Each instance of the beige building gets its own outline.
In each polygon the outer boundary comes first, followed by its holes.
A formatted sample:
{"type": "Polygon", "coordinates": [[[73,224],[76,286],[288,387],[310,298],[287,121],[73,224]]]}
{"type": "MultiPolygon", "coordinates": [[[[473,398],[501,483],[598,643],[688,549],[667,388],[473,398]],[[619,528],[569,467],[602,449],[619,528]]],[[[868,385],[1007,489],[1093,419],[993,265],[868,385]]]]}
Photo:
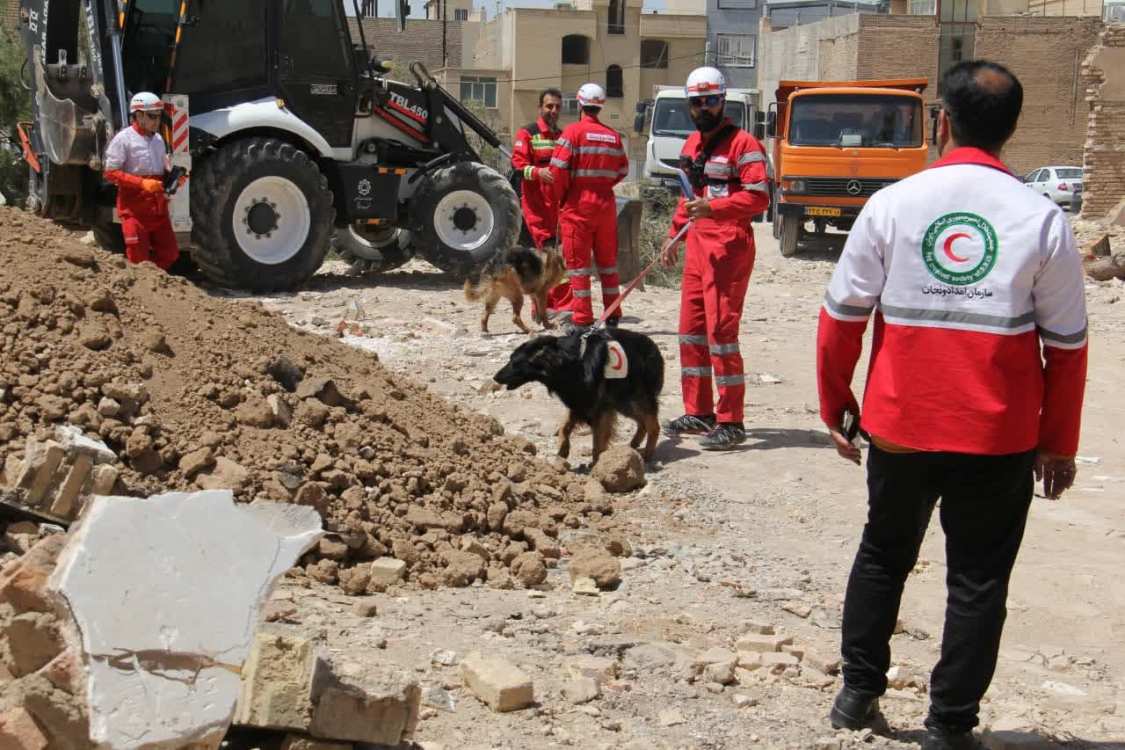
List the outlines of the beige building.
{"type": "Polygon", "coordinates": [[[579,0],[573,3],[558,3],[554,9],[511,8],[485,24],[462,23],[462,57],[460,67],[451,65],[438,76],[447,87],[464,100],[473,99],[483,102],[488,122],[507,137],[537,117],[539,91],[552,86],[564,92],[564,124],[578,119],[576,92],[582,84],[592,81],[605,87],[608,99],[601,118],[607,125],[626,133],[631,133],[637,102],[653,96],[654,84],[683,84],[691,70],[704,62],[706,19],[702,14],[641,13],[641,0],[579,0]]]}
{"type": "Polygon", "coordinates": [[[941,20],[946,23],[959,22],[980,22],[985,16],[1094,16],[1101,17],[1103,13],[1103,0],[889,0],[889,10],[890,14],[935,15],[941,8],[941,20]]]}
{"type": "Polygon", "coordinates": [[[472,0],[427,0],[423,7],[425,20],[442,20],[442,14],[444,10],[446,20],[462,22],[469,21],[484,21],[484,10],[482,6],[475,14],[472,0]]]}

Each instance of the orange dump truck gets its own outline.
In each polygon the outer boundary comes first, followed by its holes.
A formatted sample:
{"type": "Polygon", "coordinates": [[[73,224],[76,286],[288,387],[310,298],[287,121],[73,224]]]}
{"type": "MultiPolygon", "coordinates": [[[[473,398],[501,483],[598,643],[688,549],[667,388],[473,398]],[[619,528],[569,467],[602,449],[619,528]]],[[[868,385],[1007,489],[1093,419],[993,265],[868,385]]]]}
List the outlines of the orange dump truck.
{"type": "Polygon", "coordinates": [[[926,78],[906,79],[835,82],[815,81],[781,81],[766,121],[766,133],[772,140],[775,188],[774,235],[779,239],[782,255],[793,256],[810,223],[819,235],[830,225],[847,232],[864,204],[875,191],[926,168],[927,150],[923,92],[928,82],[926,78]]]}

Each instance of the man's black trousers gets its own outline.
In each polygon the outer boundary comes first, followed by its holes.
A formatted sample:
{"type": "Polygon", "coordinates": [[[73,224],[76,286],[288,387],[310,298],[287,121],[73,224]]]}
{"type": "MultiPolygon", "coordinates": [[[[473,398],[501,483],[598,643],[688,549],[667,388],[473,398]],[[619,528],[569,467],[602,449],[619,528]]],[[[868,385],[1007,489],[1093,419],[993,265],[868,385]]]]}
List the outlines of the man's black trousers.
{"type": "Polygon", "coordinates": [[[947,605],[940,660],[931,674],[929,726],[955,732],[966,731],[978,724],[979,704],[993,677],[1004,622],[1009,579],[1020,546],[1033,493],[1035,452],[993,456],[938,452],[889,453],[871,445],[868,461],[869,515],[847,586],[842,625],[843,676],[846,686],[871,698],[885,693],[891,656],[889,642],[895,627],[905,581],[913,568],[935,503],[941,498],[940,519],[946,539],[947,605]]]}

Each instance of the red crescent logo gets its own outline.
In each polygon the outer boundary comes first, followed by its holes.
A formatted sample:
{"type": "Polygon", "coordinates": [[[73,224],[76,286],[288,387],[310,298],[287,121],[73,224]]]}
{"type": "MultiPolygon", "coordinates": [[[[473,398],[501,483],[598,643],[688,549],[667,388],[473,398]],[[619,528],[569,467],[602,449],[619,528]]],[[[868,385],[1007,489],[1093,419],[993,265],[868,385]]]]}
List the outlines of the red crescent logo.
{"type": "Polygon", "coordinates": [[[610,349],[611,359],[610,366],[612,370],[619,371],[623,369],[623,362],[621,354],[616,349],[611,347],[610,349]]]}
{"type": "Polygon", "coordinates": [[[947,257],[955,262],[960,263],[968,261],[970,259],[960,257],[954,254],[952,247],[953,242],[960,238],[970,238],[970,235],[965,233],[956,233],[948,237],[944,244],[944,251],[947,257]]]}

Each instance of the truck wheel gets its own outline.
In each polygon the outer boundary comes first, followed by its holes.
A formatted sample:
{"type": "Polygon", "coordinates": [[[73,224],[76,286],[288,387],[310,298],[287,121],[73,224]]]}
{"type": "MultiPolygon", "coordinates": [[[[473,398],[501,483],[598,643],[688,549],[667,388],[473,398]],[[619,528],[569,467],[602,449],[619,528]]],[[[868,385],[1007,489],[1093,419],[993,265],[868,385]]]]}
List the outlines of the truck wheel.
{"type": "Polygon", "coordinates": [[[798,241],[802,232],[803,222],[799,216],[793,215],[786,215],[781,217],[780,238],[779,237],[781,254],[784,257],[793,257],[797,251],[798,241]]]}
{"type": "Polygon", "coordinates": [[[772,217],[772,230],[774,239],[779,241],[781,234],[780,215],[775,211],[772,217]]]}
{"type": "Polygon", "coordinates": [[[332,244],[343,260],[349,263],[356,272],[367,274],[383,273],[400,267],[413,258],[415,252],[410,231],[401,228],[388,226],[372,226],[361,224],[350,224],[345,227],[338,227],[332,244]]]}
{"type": "Polygon", "coordinates": [[[411,203],[411,219],[419,252],[432,264],[456,277],[463,276],[482,265],[497,252],[509,250],[516,243],[521,227],[519,201],[507,180],[496,171],[480,163],[461,162],[432,172],[423,180],[411,203]]]}
{"type": "Polygon", "coordinates": [[[124,254],[125,250],[125,243],[121,224],[111,222],[108,224],[94,224],[92,230],[95,241],[100,248],[116,254],[124,254]]]}
{"type": "Polygon", "coordinates": [[[335,217],[332,195],[325,177],[307,155],[292,145],[274,138],[252,137],[222,146],[196,170],[191,203],[194,249],[192,255],[204,274],[212,281],[223,286],[255,292],[287,291],[302,285],[320,268],[331,244],[335,217]]]}

